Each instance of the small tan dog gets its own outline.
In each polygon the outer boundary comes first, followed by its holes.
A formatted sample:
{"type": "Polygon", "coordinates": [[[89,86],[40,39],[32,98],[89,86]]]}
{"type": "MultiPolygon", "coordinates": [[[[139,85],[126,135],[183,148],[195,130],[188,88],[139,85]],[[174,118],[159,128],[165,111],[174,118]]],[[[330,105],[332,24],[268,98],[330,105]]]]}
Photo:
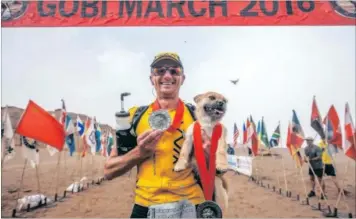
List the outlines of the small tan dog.
{"type": "MultiPolygon", "coordinates": [[[[208,92],[196,96],[194,99],[196,106],[195,114],[198,122],[200,123],[202,131],[202,139],[206,138],[211,139],[213,130],[216,124],[220,122],[225,114],[227,102],[226,98],[221,94],[214,92],[208,92]]],[[[179,158],[174,168],[174,171],[181,171],[191,165],[198,174],[198,169],[195,157],[193,151],[193,129],[195,122],[187,129],[184,142],[181,149],[179,158]]],[[[218,145],[216,153],[216,170],[226,172],[228,168],[227,148],[226,137],[227,132],[225,127],[222,124],[222,134],[218,142],[218,145]]],[[[228,182],[221,174],[215,176],[215,183],[214,187],[215,195],[215,200],[219,205],[224,204],[223,212],[226,212],[228,205],[228,182]]]]}

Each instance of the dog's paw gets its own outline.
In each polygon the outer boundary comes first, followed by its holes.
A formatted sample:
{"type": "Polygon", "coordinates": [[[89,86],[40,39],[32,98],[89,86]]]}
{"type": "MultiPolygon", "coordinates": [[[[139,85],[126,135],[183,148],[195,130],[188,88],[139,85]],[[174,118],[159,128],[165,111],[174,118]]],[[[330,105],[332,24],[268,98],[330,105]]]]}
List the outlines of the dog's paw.
{"type": "Polygon", "coordinates": [[[177,172],[178,172],[187,168],[188,164],[186,161],[182,160],[178,160],[178,161],[174,167],[174,171],[177,172]]]}

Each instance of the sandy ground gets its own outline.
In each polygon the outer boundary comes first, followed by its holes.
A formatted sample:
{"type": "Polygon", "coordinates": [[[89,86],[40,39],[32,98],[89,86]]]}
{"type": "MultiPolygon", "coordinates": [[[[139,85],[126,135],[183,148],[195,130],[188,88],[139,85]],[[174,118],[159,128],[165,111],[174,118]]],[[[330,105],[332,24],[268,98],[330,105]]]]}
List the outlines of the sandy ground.
{"type": "MultiPolygon", "coordinates": [[[[272,149],[282,156],[260,157],[254,161],[255,173],[265,186],[264,188],[250,180],[246,176],[227,173],[230,181],[230,207],[226,217],[230,218],[235,217],[258,218],[275,217],[283,218],[308,217],[323,217],[322,211],[312,209],[312,205],[317,206],[318,198],[312,198],[309,205],[304,205],[295,199],[298,193],[302,200],[305,196],[305,190],[310,191],[306,165],[303,166],[303,177],[305,181],[305,188],[299,173],[286,149],[272,149]],[[292,199],[278,193],[280,187],[284,195],[285,187],[283,164],[283,159],[285,168],[288,189],[292,192],[292,199]],[[276,193],[271,189],[276,186],[276,193]]],[[[130,216],[134,195],[135,169],[130,176],[126,175],[111,181],[104,181],[100,185],[92,184],[82,192],[73,194],[69,193],[64,199],[52,205],[27,212],[22,212],[17,215],[24,217],[63,218],[76,217],[126,218],[130,216]]],[[[59,175],[57,179],[57,167],[58,155],[50,157],[46,149],[41,149],[41,163],[38,169],[40,191],[53,200],[57,183],[59,196],[63,197],[63,192],[68,185],[84,176],[88,177],[90,181],[102,176],[104,162],[105,158],[96,155],[94,159],[89,155],[81,161],[77,157],[61,156],[59,175]]],[[[20,147],[16,147],[17,153],[15,158],[5,163],[2,172],[2,217],[9,217],[15,205],[15,201],[18,196],[22,197],[29,194],[38,193],[38,182],[36,176],[36,170],[26,165],[22,189],[19,190],[24,163],[21,153],[20,147]],[[16,188],[21,192],[9,193],[16,188]]],[[[344,179],[345,187],[351,194],[346,197],[346,201],[340,202],[338,208],[343,217],[350,211],[354,217],[356,212],[355,195],[355,162],[339,153],[336,157],[337,176],[340,184],[344,179]],[[345,175],[346,162],[349,161],[348,171],[345,175]]],[[[337,190],[329,177],[325,178],[328,202],[333,210],[337,197],[337,190]]],[[[326,201],[321,201],[321,208],[326,209],[327,205],[326,201]]],[[[245,150],[237,151],[237,155],[246,155],[245,150]]]]}

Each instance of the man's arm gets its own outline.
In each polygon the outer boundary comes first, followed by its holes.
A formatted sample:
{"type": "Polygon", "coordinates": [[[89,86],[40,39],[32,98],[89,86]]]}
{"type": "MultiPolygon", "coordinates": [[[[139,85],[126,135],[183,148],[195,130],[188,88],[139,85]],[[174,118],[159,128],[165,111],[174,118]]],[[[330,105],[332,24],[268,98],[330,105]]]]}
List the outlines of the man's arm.
{"type": "Polygon", "coordinates": [[[116,146],[111,152],[110,157],[106,162],[104,166],[104,174],[106,179],[110,180],[114,178],[118,177],[126,173],[145,159],[141,154],[140,156],[140,150],[136,147],[124,155],[118,156],[117,150],[116,146]]]}
{"type": "Polygon", "coordinates": [[[130,151],[124,155],[118,156],[117,150],[116,146],[111,152],[110,157],[106,162],[104,166],[104,172],[105,178],[110,180],[114,178],[122,175],[144,160],[146,159],[154,153],[156,145],[163,133],[162,131],[158,130],[152,131],[154,130],[148,130],[137,137],[137,146],[130,151]]]}

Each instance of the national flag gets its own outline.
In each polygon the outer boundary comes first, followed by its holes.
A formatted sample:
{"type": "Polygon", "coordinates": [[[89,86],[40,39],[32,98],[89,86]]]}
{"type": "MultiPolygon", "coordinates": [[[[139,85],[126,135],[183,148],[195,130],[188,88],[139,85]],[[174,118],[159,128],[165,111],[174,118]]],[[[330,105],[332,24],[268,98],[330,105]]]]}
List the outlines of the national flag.
{"type": "Polygon", "coordinates": [[[101,148],[101,129],[99,125],[96,121],[96,119],[94,116],[94,126],[95,132],[96,144],[96,148],[95,152],[97,153],[100,152],[101,148]]]}
{"type": "Polygon", "coordinates": [[[262,142],[265,147],[270,148],[270,145],[269,144],[267,131],[264,120],[263,116],[262,118],[261,125],[261,129],[260,134],[261,132],[260,137],[261,135],[260,140],[262,142]]]}
{"type": "Polygon", "coordinates": [[[300,146],[299,148],[294,145],[293,142],[293,135],[292,124],[289,123],[288,126],[287,136],[286,145],[292,157],[292,158],[296,163],[296,165],[298,168],[302,166],[303,164],[302,155],[301,157],[300,150],[300,146]]]}
{"type": "Polygon", "coordinates": [[[250,123],[248,127],[247,128],[248,136],[247,143],[249,144],[249,148],[251,148],[251,150],[254,156],[257,156],[258,154],[258,143],[257,134],[255,129],[253,123],[250,123]]]}
{"type": "Polygon", "coordinates": [[[60,124],[62,124],[64,130],[65,128],[66,115],[67,115],[65,103],[63,99],[61,99],[62,105],[61,113],[59,121],[60,121],[60,124]]]}
{"type": "Polygon", "coordinates": [[[70,135],[75,133],[76,130],[74,126],[73,121],[69,114],[68,115],[67,113],[65,122],[66,126],[65,125],[66,129],[66,135],[70,135]]]}
{"type": "Polygon", "coordinates": [[[236,123],[234,123],[234,127],[233,138],[233,144],[235,148],[237,145],[237,138],[238,140],[239,133],[236,123]]]}
{"type": "Polygon", "coordinates": [[[11,159],[16,155],[15,151],[14,138],[14,134],[12,125],[8,109],[8,107],[6,107],[4,114],[4,118],[2,122],[3,125],[2,130],[2,145],[4,145],[3,153],[3,157],[4,161],[5,162],[11,159]]]}
{"type": "MultiPolygon", "coordinates": [[[[326,129],[327,147],[329,155],[333,156],[334,154],[338,153],[338,149],[336,148],[339,146],[332,143],[331,144],[332,140],[333,142],[334,132],[331,121],[327,117],[326,122],[326,129]]],[[[322,145],[324,142],[324,140],[321,140],[322,145]]],[[[342,149],[342,143],[339,147],[342,149]]],[[[340,137],[341,139],[341,136],[340,137]]]]}
{"type": "Polygon", "coordinates": [[[325,118],[324,119],[324,123],[326,126],[326,130],[327,140],[329,144],[331,144],[335,145],[341,149],[342,149],[342,140],[341,127],[339,117],[334,105],[331,105],[331,106],[325,118]]]}
{"type": "Polygon", "coordinates": [[[78,133],[81,139],[82,137],[83,139],[85,129],[84,124],[84,122],[79,118],[81,117],[77,116],[77,122],[76,120],[77,124],[77,127],[76,125],[78,133]]]}
{"type": "Polygon", "coordinates": [[[75,145],[74,132],[75,134],[75,128],[71,117],[67,114],[66,117],[65,121],[66,127],[66,144],[69,150],[70,156],[73,156],[73,154],[76,150],[75,145]]]}
{"type": "Polygon", "coordinates": [[[345,133],[345,141],[343,146],[345,146],[343,148],[345,155],[356,161],[356,133],[353,121],[349,107],[348,103],[346,103],[345,108],[345,127],[344,125],[345,133]]]}
{"type": "Polygon", "coordinates": [[[302,128],[296,113],[294,109],[293,111],[292,123],[291,130],[291,143],[296,149],[301,148],[302,145],[304,141],[304,132],[302,128]]]}
{"type": "Polygon", "coordinates": [[[107,157],[108,156],[107,151],[107,139],[108,141],[107,135],[107,131],[103,131],[101,137],[101,155],[105,157],[107,157]]]}
{"type": "Polygon", "coordinates": [[[82,155],[80,156],[85,157],[86,154],[89,147],[90,147],[87,142],[86,138],[86,134],[90,126],[90,121],[88,117],[87,118],[85,122],[85,125],[83,137],[83,142],[82,155]]]}
{"type": "Polygon", "coordinates": [[[71,134],[66,136],[66,144],[69,150],[70,156],[73,156],[73,154],[75,151],[75,144],[74,133],[71,134]]]}
{"type": "Polygon", "coordinates": [[[88,147],[90,147],[91,151],[92,154],[94,155],[96,151],[96,144],[97,146],[96,139],[96,135],[94,127],[94,121],[89,119],[88,118],[86,125],[86,130],[84,139],[88,147]]]}
{"type": "Polygon", "coordinates": [[[275,147],[279,145],[280,135],[280,123],[279,123],[271,137],[270,144],[271,147],[275,147]]]}
{"type": "MultiPolygon", "coordinates": [[[[46,146],[48,153],[49,151],[50,156],[52,156],[58,152],[59,152],[57,148],[53,147],[52,146],[47,144],[46,146]]],[[[57,121],[55,114],[56,113],[51,113],[51,114],[57,121]]]]}
{"type": "Polygon", "coordinates": [[[258,121],[257,130],[258,141],[260,145],[261,137],[261,133],[262,135],[261,130],[261,121],[258,121]]]}
{"type": "Polygon", "coordinates": [[[39,165],[39,150],[37,147],[37,142],[35,139],[31,144],[25,136],[21,136],[21,138],[23,145],[22,144],[23,157],[29,161],[31,166],[34,168],[39,165]]]}
{"type": "Polygon", "coordinates": [[[25,136],[55,147],[60,151],[63,149],[65,138],[65,133],[63,127],[53,116],[31,100],[30,100],[19,122],[15,132],[23,136],[25,136]]]}
{"type": "Polygon", "coordinates": [[[252,126],[255,132],[256,132],[256,126],[254,121],[252,117],[252,115],[250,115],[250,123],[254,126],[252,126]]]}
{"type": "Polygon", "coordinates": [[[111,131],[109,131],[107,143],[107,152],[108,156],[110,156],[112,148],[114,142],[113,141],[113,136],[111,131]]]}
{"type": "Polygon", "coordinates": [[[312,106],[311,121],[311,126],[319,135],[322,139],[325,139],[325,135],[322,123],[322,121],[317,105],[316,100],[314,95],[313,100],[312,106]]]}
{"type": "Polygon", "coordinates": [[[245,125],[245,121],[243,124],[243,129],[242,127],[243,131],[243,144],[246,144],[247,140],[247,129],[245,125]]]}

